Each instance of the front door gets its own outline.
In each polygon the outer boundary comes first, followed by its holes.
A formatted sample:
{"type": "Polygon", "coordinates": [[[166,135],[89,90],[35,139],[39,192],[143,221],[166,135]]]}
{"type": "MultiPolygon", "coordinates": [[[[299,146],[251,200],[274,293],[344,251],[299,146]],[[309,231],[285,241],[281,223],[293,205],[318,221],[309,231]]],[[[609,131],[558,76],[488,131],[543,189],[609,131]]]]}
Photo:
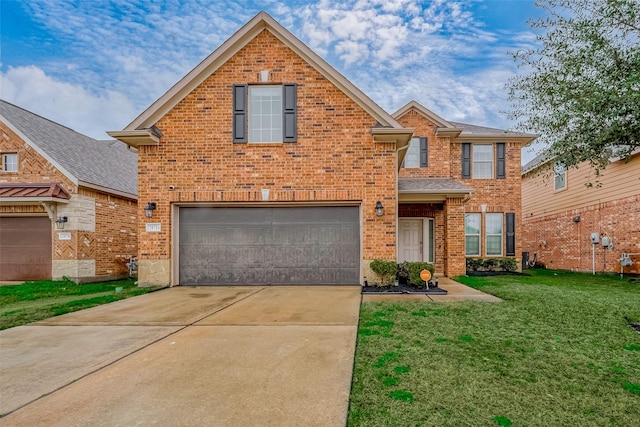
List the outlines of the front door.
{"type": "Polygon", "coordinates": [[[413,262],[418,262],[423,261],[423,219],[399,219],[399,258],[398,262],[402,262],[406,261],[413,262]]]}

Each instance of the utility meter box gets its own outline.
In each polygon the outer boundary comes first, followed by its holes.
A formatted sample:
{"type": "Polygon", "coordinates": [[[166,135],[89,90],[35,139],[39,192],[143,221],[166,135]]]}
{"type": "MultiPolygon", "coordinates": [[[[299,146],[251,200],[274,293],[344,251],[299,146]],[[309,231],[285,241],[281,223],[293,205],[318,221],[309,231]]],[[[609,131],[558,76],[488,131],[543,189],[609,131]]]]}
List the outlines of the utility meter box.
{"type": "Polygon", "coordinates": [[[611,239],[609,237],[605,236],[603,236],[602,239],[602,246],[605,247],[609,247],[611,244],[611,239]]]}
{"type": "Polygon", "coordinates": [[[600,237],[598,232],[591,233],[591,236],[590,236],[592,244],[596,244],[599,243],[599,237],[600,237]]]}

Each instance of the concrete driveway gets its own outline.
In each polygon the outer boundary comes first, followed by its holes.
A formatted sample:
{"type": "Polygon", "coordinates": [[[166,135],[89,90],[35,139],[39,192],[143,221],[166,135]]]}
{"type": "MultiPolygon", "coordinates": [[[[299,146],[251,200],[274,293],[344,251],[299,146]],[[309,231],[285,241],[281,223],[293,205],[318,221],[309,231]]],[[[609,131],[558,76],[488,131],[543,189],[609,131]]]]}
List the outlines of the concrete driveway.
{"type": "Polygon", "coordinates": [[[345,426],[360,302],[360,287],[292,287],[176,287],[0,332],[0,412],[7,415],[0,419],[0,425],[23,426],[123,426],[144,425],[183,426],[207,425],[216,426],[345,426]]]}

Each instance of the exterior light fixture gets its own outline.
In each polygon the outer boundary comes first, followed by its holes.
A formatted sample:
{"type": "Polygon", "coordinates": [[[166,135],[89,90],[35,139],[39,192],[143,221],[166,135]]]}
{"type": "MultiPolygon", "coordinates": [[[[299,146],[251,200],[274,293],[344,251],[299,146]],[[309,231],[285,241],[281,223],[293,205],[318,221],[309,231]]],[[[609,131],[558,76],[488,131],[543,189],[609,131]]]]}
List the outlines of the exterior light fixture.
{"type": "Polygon", "coordinates": [[[148,202],[145,207],[144,209],[145,213],[145,216],[148,218],[152,218],[153,214],[153,212],[156,208],[156,203],[154,202],[148,202]]]}
{"type": "Polygon", "coordinates": [[[64,216],[65,217],[58,217],[55,222],[56,229],[64,229],[64,225],[67,221],[68,223],[68,217],[64,216]]]}
{"type": "Polygon", "coordinates": [[[381,202],[379,201],[377,201],[375,206],[376,216],[381,217],[379,216],[383,216],[384,212],[384,208],[381,202]]]}

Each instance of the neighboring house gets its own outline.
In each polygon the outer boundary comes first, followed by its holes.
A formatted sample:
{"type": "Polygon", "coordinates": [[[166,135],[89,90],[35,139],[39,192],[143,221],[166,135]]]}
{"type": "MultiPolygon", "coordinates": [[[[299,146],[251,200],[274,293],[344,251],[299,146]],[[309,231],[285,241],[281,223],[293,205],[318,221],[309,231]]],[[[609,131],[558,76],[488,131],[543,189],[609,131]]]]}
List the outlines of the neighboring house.
{"type": "Polygon", "coordinates": [[[98,141],[7,102],[0,100],[0,154],[2,161],[0,172],[0,281],[15,281],[68,278],[80,282],[115,279],[128,276],[127,262],[137,254],[137,155],[117,141],[98,141]]]}
{"type": "Polygon", "coordinates": [[[438,273],[453,276],[465,273],[465,213],[471,213],[468,226],[478,232],[466,238],[474,248],[474,255],[485,256],[485,221],[501,233],[487,238],[496,257],[518,252],[520,193],[520,146],[534,137],[446,122],[413,102],[392,117],[354,85],[263,11],[251,20],[124,129],[108,133],[138,150],[140,215],[149,206],[147,219],[139,224],[139,284],[356,284],[364,282],[371,259],[423,259],[435,261],[438,273]],[[422,157],[430,163],[424,169],[413,164],[422,157]],[[515,239],[506,235],[511,217],[515,239]],[[398,226],[405,239],[397,246],[398,226]]]}
{"type": "Polygon", "coordinates": [[[622,266],[625,273],[640,273],[640,153],[635,153],[628,161],[618,160],[611,163],[597,176],[592,168],[586,162],[575,168],[565,168],[555,163],[543,153],[523,167],[522,174],[524,244],[523,249],[531,259],[536,256],[537,261],[551,268],[579,271],[620,272],[622,266]],[[625,267],[618,261],[624,254],[631,254],[625,267]],[[597,237],[597,244],[592,243],[592,233],[597,237]]]}

